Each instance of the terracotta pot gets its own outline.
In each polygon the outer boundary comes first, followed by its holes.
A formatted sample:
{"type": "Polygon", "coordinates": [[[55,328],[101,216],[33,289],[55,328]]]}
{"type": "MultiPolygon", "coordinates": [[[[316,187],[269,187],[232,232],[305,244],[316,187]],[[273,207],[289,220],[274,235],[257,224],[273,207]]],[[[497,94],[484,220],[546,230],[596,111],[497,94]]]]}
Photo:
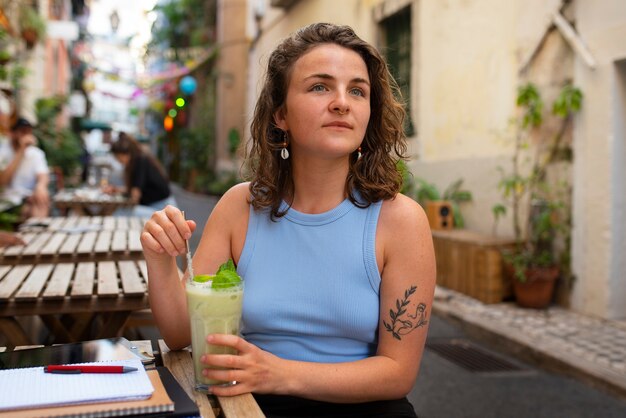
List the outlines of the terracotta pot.
{"type": "Polygon", "coordinates": [[[526,281],[521,283],[518,279],[513,279],[513,285],[516,302],[519,306],[528,308],[543,309],[549,306],[552,301],[556,282],[559,276],[559,269],[556,267],[534,267],[526,269],[526,281]]]}
{"type": "Polygon", "coordinates": [[[38,39],[38,36],[36,31],[32,29],[24,29],[21,33],[22,37],[24,40],[28,49],[29,49],[33,48],[36,43],[38,39]]]}

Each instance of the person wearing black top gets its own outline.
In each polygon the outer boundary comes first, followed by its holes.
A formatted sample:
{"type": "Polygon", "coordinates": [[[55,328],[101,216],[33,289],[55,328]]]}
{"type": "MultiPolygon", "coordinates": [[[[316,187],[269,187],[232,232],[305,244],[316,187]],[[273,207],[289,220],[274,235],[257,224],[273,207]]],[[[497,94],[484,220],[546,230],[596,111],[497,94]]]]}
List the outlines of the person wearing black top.
{"type": "Polygon", "coordinates": [[[112,144],[111,151],[114,156],[124,167],[126,191],[133,202],[137,204],[132,214],[136,216],[147,217],[151,216],[154,211],[163,209],[168,205],[177,205],[171,193],[167,175],[162,167],[154,157],[143,150],[140,144],[128,134],[121,132],[118,136],[117,141],[112,144]]]}

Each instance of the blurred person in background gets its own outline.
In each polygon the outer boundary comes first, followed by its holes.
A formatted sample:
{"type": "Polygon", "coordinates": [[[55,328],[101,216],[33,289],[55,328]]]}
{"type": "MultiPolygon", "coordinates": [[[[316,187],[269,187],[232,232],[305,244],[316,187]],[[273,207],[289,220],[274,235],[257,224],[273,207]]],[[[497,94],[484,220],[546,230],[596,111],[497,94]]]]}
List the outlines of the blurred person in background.
{"type": "MultiPolygon", "coordinates": [[[[124,166],[125,192],[136,205],[133,211],[133,215],[143,217],[150,217],[155,211],[164,209],[168,205],[176,206],[176,202],[171,193],[168,177],[164,169],[154,156],[144,150],[139,142],[125,132],[120,132],[117,140],[111,146],[111,154],[124,166]]],[[[109,192],[119,191],[119,189],[109,185],[104,191],[109,192]]]]}
{"type": "Polygon", "coordinates": [[[32,132],[34,127],[27,119],[20,117],[12,124],[9,135],[9,140],[0,142],[0,186],[3,190],[0,194],[0,199],[10,202],[17,207],[21,206],[20,212],[21,218],[36,217],[45,217],[49,215],[50,207],[50,201],[48,188],[49,180],[49,169],[44,152],[35,145],[37,141],[32,132]]]}

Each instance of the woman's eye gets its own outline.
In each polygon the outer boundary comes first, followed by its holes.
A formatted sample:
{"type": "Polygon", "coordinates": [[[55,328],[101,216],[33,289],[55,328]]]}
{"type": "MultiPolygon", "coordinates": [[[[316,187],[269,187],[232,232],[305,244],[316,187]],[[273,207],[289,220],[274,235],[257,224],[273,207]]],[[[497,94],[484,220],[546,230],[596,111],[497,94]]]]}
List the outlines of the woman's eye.
{"type": "Polygon", "coordinates": [[[350,93],[353,95],[362,96],[364,97],[365,95],[364,91],[362,89],[358,88],[354,88],[350,90],[350,93]]]}
{"type": "Polygon", "coordinates": [[[312,86],[310,90],[313,91],[325,91],[326,89],[324,85],[320,84],[315,84],[317,85],[312,86]]]}

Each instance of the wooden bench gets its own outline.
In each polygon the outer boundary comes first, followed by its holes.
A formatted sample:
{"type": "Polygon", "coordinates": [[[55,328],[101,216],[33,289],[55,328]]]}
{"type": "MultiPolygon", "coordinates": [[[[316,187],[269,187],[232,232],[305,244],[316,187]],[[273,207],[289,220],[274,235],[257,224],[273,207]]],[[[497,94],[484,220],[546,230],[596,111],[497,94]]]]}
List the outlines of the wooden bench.
{"type": "Polygon", "coordinates": [[[515,243],[511,240],[485,235],[466,230],[454,229],[456,230],[432,231],[437,267],[437,284],[468,295],[486,303],[496,303],[501,302],[512,295],[511,284],[504,278],[502,265],[501,250],[515,243]]]}

